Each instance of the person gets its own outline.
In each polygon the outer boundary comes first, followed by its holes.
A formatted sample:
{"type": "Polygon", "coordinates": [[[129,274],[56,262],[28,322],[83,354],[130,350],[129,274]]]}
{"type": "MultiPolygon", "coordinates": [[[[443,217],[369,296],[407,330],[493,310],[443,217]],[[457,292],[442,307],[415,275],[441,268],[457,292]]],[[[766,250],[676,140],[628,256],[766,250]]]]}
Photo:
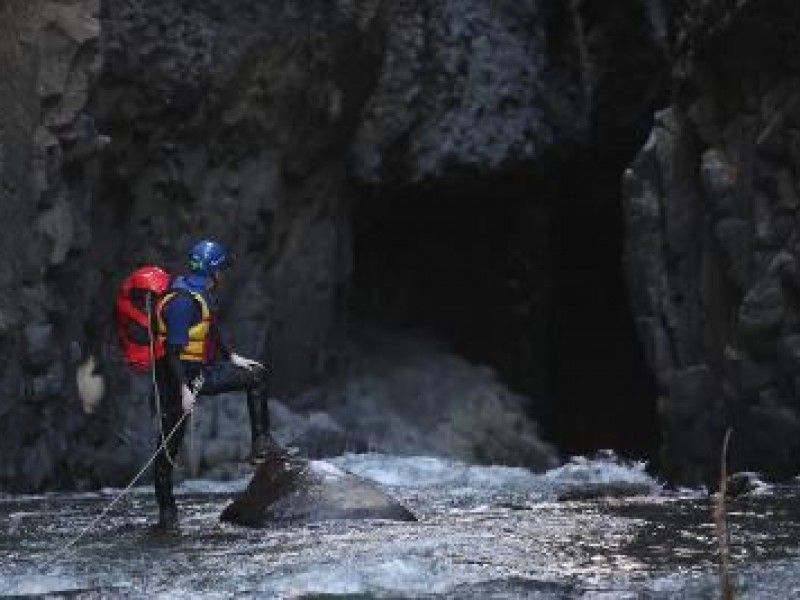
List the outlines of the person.
{"type": "Polygon", "coordinates": [[[252,444],[250,459],[254,464],[263,461],[270,451],[278,448],[269,433],[268,380],[264,364],[236,354],[221,331],[217,318],[215,291],[221,283],[231,258],[223,245],[213,240],[202,240],[191,248],[188,259],[189,273],[175,278],[156,306],[154,329],[164,353],[155,361],[155,381],[162,428],[158,441],[159,448],[154,467],[154,484],[159,513],[157,528],[174,529],[178,527],[178,513],[172,485],[173,466],[184,435],[187,419],[182,417],[193,410],[196,397],[239,391],[246,392],[252,444]],[[179,426],[164,445],[164,440],[180,421],[179,426]]]}

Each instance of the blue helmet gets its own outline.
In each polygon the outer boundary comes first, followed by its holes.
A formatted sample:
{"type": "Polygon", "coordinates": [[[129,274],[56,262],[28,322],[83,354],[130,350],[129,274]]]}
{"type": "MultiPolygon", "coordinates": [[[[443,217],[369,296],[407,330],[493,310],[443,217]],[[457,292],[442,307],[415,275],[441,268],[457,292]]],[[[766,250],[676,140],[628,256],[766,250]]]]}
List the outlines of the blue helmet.
{"type": "Polygon", "coordinates": [[[210,240],[202,240],[194,245],[189,252],[189,269],[193,274],[205,276],[211,276],[227,267],[229,262],[228,252],[220,243],[210,240]]]}

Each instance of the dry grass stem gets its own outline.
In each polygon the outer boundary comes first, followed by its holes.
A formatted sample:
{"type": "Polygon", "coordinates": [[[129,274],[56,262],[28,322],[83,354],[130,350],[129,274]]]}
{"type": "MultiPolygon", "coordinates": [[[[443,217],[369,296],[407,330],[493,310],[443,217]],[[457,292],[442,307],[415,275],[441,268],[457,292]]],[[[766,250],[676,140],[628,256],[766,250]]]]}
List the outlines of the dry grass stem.
{"type": "Polygon", "coordinates": [[[729,440],[732,432],[730,427],[726,432],[723,442],[721,456],[719,490],[717,496],[712,502],[712,511],[719,550],[720,564],[720,600],[735,600],[734,592],[730,572],[730,541],[727,520],[726,504],[727,484],[727,456],[729,440]]]}

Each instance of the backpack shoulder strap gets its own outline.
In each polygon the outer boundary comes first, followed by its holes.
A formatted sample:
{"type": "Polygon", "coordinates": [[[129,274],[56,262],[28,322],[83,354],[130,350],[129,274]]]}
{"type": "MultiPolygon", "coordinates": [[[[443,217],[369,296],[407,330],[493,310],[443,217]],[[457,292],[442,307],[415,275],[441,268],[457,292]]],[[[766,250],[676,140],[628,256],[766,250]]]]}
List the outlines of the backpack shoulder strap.
{"type": "Polygon", "coordinates": [[[212,314],[209,305],[198,292],[194,292],[182,287],[175,287],[169,289],[162,297],[160,301],[160,310],[163,310],[164,306],[175,297],[181,297],[190,298],[193,302],[199,316],[199,321],[212,319],[212,314]]]}

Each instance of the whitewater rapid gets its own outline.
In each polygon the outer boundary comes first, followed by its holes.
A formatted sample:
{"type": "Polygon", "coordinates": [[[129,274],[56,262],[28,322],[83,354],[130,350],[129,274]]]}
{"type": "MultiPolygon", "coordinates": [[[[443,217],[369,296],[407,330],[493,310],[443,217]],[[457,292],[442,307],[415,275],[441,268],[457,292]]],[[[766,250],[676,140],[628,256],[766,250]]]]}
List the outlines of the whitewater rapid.
{"type": "MultiPolygon", "coordinates": [[[[593,459],[576,458],[563,466],[539,475],[520,468],[469,465],[440,458],[355,454],[332,459],[335,466],[373,480],[418,515],[418,523],[379,521],[327,522],[251,531],[218,522],[218,515],[231,498],[246,486],[247,478],[226,482],[190,480],[178,486],[183,528],[178,536],[154,536],[147,528],[156,515],[150,487],[136,487],[74,550],[42,568],[49,559],[112,500],[117,489],[95,493],[0,496],[0,596],[40,596],[154,598],[309,598],[327,594],[332,597],[398,598],[632,598],[717,597],[716,546],[704,490],[669,491],[646,472],[644,463],[626,463],[611,456],[593,459]],[[625,497],[582,498],[602,493],[625,497]]],[[[799,531],[794,487],[733,502],[730,506],[736,581],[741,598],[800,592],[799,531]]]]}

